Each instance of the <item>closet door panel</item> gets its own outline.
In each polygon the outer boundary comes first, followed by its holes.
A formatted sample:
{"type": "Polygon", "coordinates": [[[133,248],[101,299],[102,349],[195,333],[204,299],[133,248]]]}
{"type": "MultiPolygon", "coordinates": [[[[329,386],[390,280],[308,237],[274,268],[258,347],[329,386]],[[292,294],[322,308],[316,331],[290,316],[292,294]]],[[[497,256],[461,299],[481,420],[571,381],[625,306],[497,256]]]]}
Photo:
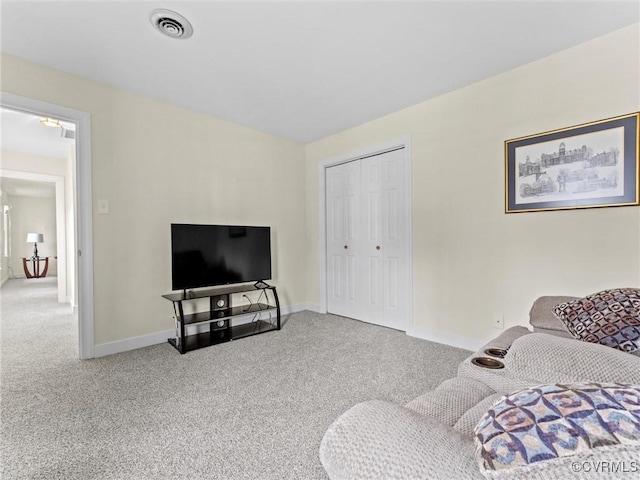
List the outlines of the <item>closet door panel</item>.
{"type": "Polygon", "coordinates": [[[327,272],[328,312],[334,314],[354,318],[361,317],[360,297],[358,289],[359,261],[358,257],[360,229],[360,166],[357,161],[327,168],[326,194],[327,256],[327,272]]]}
{"type": "Polygon", "coordinates": [[[409,269],[408,260],[408,239],[406,233],[409,220],[408,215],[408,207],[406,199],[407,186],[406,185],[404,153],[401,149],[393,152],[389,152],[381,156],[381,188],[384,201],[382,203],[382,232],[384,267],[383,275],[384,281],[383,291],[384,295],[383,316],[387,325],[404,331],[408,326],[407,316],[409,297],[407,275],[409,269]]]}
{"type": "Polygon", "coordinates": [[[384,280],[383,276],[384,266],[381,252],[382,236],[382,216],[381,163],[378,156],[361,159],[362,185],[362,193],[365,206],[362,217],[364,236],[362,244],[363,255],[366,260],[363,264],[362,281],[360,286],[362,290],[362,296],[365,300],[363,307],[364,320],[371,323],[384,324],[383,313],[384,280]]]}
{"type": "Polygon", "coordinates": [[[404,151],[400,150],[364,158],[326,169],[327,274],[328,312],[402,330],[408,329],[409,280],[407,225],[409,221],[408,214],[404,151]]]}

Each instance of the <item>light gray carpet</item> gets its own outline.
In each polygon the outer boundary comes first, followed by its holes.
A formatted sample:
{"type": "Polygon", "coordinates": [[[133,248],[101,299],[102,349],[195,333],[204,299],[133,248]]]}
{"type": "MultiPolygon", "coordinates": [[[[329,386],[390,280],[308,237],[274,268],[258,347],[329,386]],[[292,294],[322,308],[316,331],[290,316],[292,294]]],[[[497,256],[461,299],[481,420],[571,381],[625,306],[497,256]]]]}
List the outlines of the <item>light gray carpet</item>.
{"type": "Polygon", "coordinates": [[[181,355],[172,346],[164,344],[88,361],[77,360],[77,326],[67,306],[56,303],[55,278],[31,280],[11,280],[1,289],[1,445],[3,479],[175,479],[327,479],[318,459],[318,446],[327,427],[344,411],[357,402],[377,398],[402,404],[437,385],[444,379],[454,375],[457,366],[470,352],[409,337],[404,333],[330,315],[302,312],[284,317],[283,329],[181,355]]]}

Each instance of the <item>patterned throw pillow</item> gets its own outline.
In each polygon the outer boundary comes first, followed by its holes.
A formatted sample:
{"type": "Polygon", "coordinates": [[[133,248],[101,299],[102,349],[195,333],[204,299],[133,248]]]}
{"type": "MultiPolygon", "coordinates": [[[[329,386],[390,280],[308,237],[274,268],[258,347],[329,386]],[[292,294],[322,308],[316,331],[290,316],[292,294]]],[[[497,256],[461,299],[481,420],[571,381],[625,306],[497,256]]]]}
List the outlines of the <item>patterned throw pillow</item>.
{"type": "Polygon", "coordinates": [[[556,305],[553,309],[554,314],[564,323],[571,334],[577,339],[593,343],[598,343],[628,352],[633,352],[640,349],[640,289],[629,288],[606,290],[578,299],[556,305]]]}
{"type": "Polygon", "coordinates": [[[640,445],[640,385],[583,383],[568,385],[545,385],[520,391],[503,397],[484,415],[474,430],[478,456],[482,470],[494,471],[530,465],[547,460],[565,457],[601,447],[612,448],[640,445]]]}

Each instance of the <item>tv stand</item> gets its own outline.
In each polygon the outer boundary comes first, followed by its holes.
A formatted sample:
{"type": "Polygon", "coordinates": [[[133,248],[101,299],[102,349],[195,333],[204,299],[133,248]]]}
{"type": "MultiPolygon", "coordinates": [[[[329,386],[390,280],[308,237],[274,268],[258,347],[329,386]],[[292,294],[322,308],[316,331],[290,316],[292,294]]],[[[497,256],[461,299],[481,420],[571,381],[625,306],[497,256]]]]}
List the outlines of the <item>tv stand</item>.
{"type": "Polygon", "coordinates": [[[281,317],[280,306],[276,288],[263,282],[258,282],[254,285],[238,285],[210,288],[202,290],[186,290],[161,296],[173,302],[176,325],[176,337],[167,339],[181,354],[201,348],[275,330],[281,330],[281,317]],[[233,319],[254,315],[249,323],[233,325],[233,319]],[[232,297],[240,294],[249,302],[233,305],[232,297]],[[208,309],[197,305],[208,299],[208,309]],[[189,329],[207,329],[203,332],[190,333],[189,329]],[[186,314],[185,310],[194,311],[186,314]],[[253,293],[254,302],[250,297],[253,293]]]}

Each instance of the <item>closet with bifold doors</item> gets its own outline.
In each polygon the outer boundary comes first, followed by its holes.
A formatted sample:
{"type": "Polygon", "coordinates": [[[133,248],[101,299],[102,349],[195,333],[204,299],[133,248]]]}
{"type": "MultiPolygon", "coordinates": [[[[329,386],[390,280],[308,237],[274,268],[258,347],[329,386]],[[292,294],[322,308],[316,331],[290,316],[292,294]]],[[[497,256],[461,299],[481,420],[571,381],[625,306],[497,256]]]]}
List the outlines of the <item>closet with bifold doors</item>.
{"type": "Polygon", "coordinates": [[[409,228],[410,224],[409,191],[406,152],[404,148],[367,156],[329,167],[325,169],[327,309],[329,313],[405,331],[409,325],[410,301],[409,228]]]}

